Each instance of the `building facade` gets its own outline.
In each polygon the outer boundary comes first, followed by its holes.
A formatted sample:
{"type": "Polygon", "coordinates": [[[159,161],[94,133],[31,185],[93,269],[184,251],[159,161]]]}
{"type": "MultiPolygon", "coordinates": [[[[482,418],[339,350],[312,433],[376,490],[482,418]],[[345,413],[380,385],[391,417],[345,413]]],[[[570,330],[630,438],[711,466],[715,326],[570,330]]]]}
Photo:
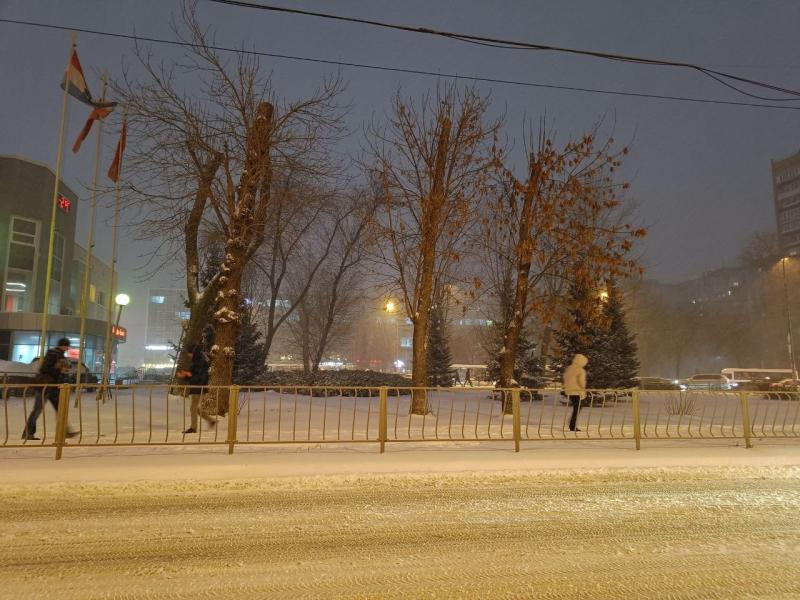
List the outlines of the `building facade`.
{"type": "Polygon", "coordinates": [[[777,225],[778,243],[781,256],[795,256],[800,255],[800,152],[780,160],[772,161],[772,174],[774,203],[777,225]]]}
{"type": "Polygon", "coordinates": [[[175,354],[174,345],[180,345],[183,322],[189,319],[190,312],[185,303],[185,294],[184,290],[165,288],[150,288],[148,296],[144,366],[154,368],[161,368],[173,365],[173,358],[175,354]]]}
{"type": "MultiPolygon", "coordinates": [[[[15,156],[0,156],[0,310],[0,359],[29,362],[38,357],[43,311],[48,312],[48,346],[54,345],[60,337],[68,337],[72,343],[71,356],[78,358],[81,289],[86,251],[75,242],[78,201],[78,195],[61,181],[58,190],[52,269],[49,298],[46,303],[44,297],[49,249],[53,194],[55,176],[49,167],[15,156]]],[[[102,371],[104,357],[104,343],[107,326],[105,314],[110,268],[95,258],[91,272],[90,283],[95,292],[87,310],[85,363],[91,371],[102,371]]],[[[125,331],[120,327],[118,341],[124,341],[125,331]]]]}

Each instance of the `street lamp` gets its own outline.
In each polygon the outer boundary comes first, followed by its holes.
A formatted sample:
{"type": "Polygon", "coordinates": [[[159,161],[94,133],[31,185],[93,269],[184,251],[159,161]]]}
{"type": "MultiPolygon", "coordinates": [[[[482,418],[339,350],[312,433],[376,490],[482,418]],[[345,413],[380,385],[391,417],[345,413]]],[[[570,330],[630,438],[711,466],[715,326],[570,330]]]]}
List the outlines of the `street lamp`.
{"type": "MultiPolygon", "coordinates": [[[[395,327],[395,340],[392,352],[393,356],[400,351],[400,342],[399,323],[396,316],[392,316],[395,327]]],[[[398,309],[394,301],[390,299],[385,302],[383,309],[387,314],[394,315],[398,309]]],[[[396,370],[400,371],[404,365],[403,360],[399,359],[393,359],[392,363],[396,370]]]]}
{"type": "Polygon", "coordinates": [[[788,349],[792,372],[792,379],[797,380],[798,376],[794,354],[793,345],[793,337],[791,320],[789,302],[788,288],[786,274],[786,267],[785,267],[788,256],[781,259],[783,285],[784,291],[787,326],[787,339],[788,349]]]}
{"type": "Polygon", "coordinates": [[[119,327],[120,320],[123,308],[130,303],[130,298],[126,293],[121,293],[116,295],[115,302],[118,307],[116,322],[116,327],[119,327]]]}
{"type": "Polygon", "coordinates": [[[105,401],[105,397],[103,394],[103,386],[107,386],[110,381],[111,356],[115,353],[115,345],[112,340],[119,329],[119,325],[123,308],[130,303],[130,297],[124,293],[118,293],[114,300],[118,308],[115,326],[112,328],[110,321],[108,322],[107,337],[105,345],[105,352],[101,385],[98,389],[97,394],[97,399],[105,401]]]}

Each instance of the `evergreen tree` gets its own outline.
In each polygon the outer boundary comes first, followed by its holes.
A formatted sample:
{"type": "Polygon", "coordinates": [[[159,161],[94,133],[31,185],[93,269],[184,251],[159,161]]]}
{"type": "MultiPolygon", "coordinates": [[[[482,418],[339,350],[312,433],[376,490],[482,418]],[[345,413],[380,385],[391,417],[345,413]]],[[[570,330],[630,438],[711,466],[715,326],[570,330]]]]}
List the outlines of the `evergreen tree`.
{"type": "MultiPolygon", "coordinates": [[[[507,323],[510,316],[513,297],[512,280],[507,278],[500,292],[497,309],[501,318],[494,320],[484,342],[484,349],[491,358],[487,363],[487,375],[491,380],[498,381],[500,373],[500,362],[499,357],[504,345],[503,341],[507,323]]],[[[532,340],[528,328],[523,328],[517,347],[517,356],[515,357],[514,378],[521,386],[532,388],[541,387],[544,370],[543,362],[537,355],[537,346],[532,340]]]]}
{"type": "Polygon", "coordinates": [[[451,369],[452,359],[446,333],[446,326],[444,310],[439,302],[430,311],[427,351],[427,377],[428,385],[447,387],[451,386],[453,381],[451,369]]]}
{"type": "MultiPolygon", "coordinates": [[[[256,383],[260,380],[265,370],[266,354],[266,346],[262,332],[254,321],[252,306],[248,301],[244,300],[238,312],[241,317],[240,327],[234,347],[235,353],[232,381],[238,385],[246,385],[256,383]]],[[[206,252],[203,268],[199,276],[199,282],[202,287],[207,286],[218,271],[224,257],[223,250],[217,245],[211,245],[206,252]]],[[[213,323],[213,311],[216,309],[212,306],[206,318],[206,324],[202,331],[201,346],[205,352],[210,353],[211,349],[215,342],[215,329],[213,323]]]]}
{"type": "Polygon", "coordinates": [[[587,368],[587,387],[594,388],[595,382],[593,377],[596,366],[596,344],[600,329],[599,300],[595,291],[588,281],[580,280],[571,283],[568,290],[567,303],[568,308],[561,318],[561,327],[553,333],[559,350],[556,362],[557,370],[562,373],[567,366],[572,362],[574,355],[579,353],[585,355],[589,361],[587,368]]]}
{"type": "Polygon", "coordinates": [[[259,382],[265,370],[266,354],[266,346],[262,332],[257,326],[253,319],[252,305],[244,302],[239,311],[241,318],[239,331],[235,344],[235,354],[233,370],[233,383],[239,385],[249,385],[259,382]]]}
{"type": "Polygon", "coordinates": [[[637,355],[637,345],[625,321],[624,305],[622,295],[618,287],[611,281],[607,287],[607,297],[603,303],[602,310],[602,331],[595,343],[596,349],[595,358],[598,362],[593,379],[597,388],[610,388],[617,389],[634,387],[640,364],[637,355]]]}
{"type": "Polygon", "coordinates": [[[554,334],[560,350],[558,363],[560,372],[570,364],[574,355],[578,353],[588,356],[587,387],[591,389],[616,389],[633,387],[639,367],[636,343],[625,322],[623,305],[620,291],[613,282],[608,283],[606,295],[601,299],[594,287],[585,282],[574,282],[569,288],[569,308],[562,320],[562,327],[554,334]]]}

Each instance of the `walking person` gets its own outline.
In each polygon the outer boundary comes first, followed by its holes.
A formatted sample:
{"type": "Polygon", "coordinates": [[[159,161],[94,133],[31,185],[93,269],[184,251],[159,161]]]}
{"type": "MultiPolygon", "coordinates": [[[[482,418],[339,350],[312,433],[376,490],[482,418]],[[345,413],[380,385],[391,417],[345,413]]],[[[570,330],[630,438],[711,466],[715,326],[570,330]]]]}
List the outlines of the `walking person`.
{"type": "MultiPolygon", "coordinates": [[[[22,440],[40,440],[36,435],[36,429],[37,421],[43,410],[45,398],[58,413],[59,399],[59,389],[56,385],[63,381],[64,377],[69,370],[69,366],[65,358],[65,354],[70,347],[70,342],[68,338],[61,338],[56,347],[50,348],[40,362],[38,370],[37,381],[41,386],[37,392],[33,408],[27,419],[25,429],[22,435],[22,440]]],[[[79,433],[68,427],[67,437],[75,437],[79,433]]]]}
{"type": "MultiPolygon", "coordinates": [[[[208,386],[209,378],[209,360],[199,344],[195,344],[188,351],[191,361],[189,384],[191,386],[188,391],[191,398],[190,417],[190,427],[183,432],[185,434],[196,433],[198,429],[201,404],[201,401],[205,391],[202,386],[208,386]]],[[[217,424],[215,420],[207,416],[203,415],[210,427],[217,424]]]]}
{"type": "Polygon", "coordinates": [[[466,371],[464,383],[463,387],[466,387],[466,384],[473,388],[473,383],[471,377],[471,369],[467,367],[466,371]]]}
{"type": "Polygon", "coordinates": [[[586,371],[584,367],[588,364],[588,358],[582,354],[574,354],[572,362],[565,370],[563,374],[563,386],[565,395],[568,397],[569,403],[572,407],[572,412],[569,424],[570,431],[581,431],[577,427],[577,418],[581,402],[586,396],[586,371]]]}

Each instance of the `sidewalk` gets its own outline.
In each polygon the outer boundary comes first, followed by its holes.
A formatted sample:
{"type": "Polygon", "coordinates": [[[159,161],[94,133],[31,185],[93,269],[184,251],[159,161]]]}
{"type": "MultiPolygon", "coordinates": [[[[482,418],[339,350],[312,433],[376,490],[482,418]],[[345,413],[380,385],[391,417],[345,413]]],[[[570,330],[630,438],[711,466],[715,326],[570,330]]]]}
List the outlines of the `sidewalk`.
{"type": "Polygon", "coordinates": [[[237,446],[234,455],[227,455],[227,447],[141,447],[65,448],[63,460],[55,461],[53,448],[0,449],[0,484],[105,481],[155,481],[244,479],[408,473],[415,474],[481,472],[526,472],[689,467],[775,467],[800,465],[800,444],[795,440],[756,441],[753,449],[746,449],[734,441],[644,442],[641,451],[635,451],[630,441],[608,442],[549,442],[524,444],[518,455],[509,444],[471,443],[429,444],[389,444],[384,455],[379,454],[376,444],[337,446],[329,445],[237,446]]]}

